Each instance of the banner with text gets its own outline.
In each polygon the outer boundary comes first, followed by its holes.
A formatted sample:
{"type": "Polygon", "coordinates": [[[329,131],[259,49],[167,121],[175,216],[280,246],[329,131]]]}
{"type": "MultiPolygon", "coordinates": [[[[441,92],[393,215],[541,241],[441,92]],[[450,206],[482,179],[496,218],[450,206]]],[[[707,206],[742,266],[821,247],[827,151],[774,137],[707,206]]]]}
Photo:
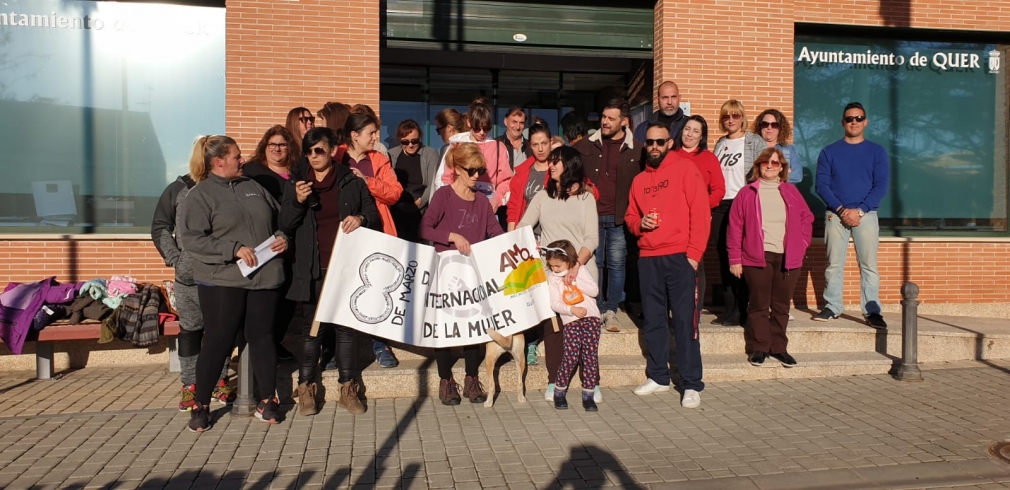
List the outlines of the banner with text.
{"type": "Polygon", "coordinates": [[[521,332],[554,315],[551,309],[544,265],[539,256],[536,241],[529,226],[473,245],[469,257],[453,250],[437,254],[433,247],[413,243],[367,229],[359,229],[349,234],[338,234],[316,313],[316,321],[344,325],[365,333],[398,342],[425,347],[440,348],[486,343],[492,340],[486,333],[491,328],[506,336],[521,332]]]}

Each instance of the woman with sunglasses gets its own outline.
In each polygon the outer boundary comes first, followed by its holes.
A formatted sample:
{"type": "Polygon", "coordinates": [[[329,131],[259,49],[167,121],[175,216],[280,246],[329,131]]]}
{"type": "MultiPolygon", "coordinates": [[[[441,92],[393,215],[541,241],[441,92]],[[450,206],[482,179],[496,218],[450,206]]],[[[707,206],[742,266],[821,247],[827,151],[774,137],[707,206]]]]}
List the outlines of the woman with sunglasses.
{"type": "Polygon", "coordinates": [[[302,343],[302,354],[295,394],[301,415],[314,415],[317,411],[317,388],[316,379],[321,353],[321,341],[324,334],[335,331],[340,390],[339,406],[354,414],[365,413],[365,408],[358,397],[359,389],[356,380],[360,374],[357,364],[357,336],[355,330],[323,322],[316,336],[310,335],[312,322],[338,230],[349,233],[362,226],[379,230],[382,222],[372,196],[363,180],[355,176],[348,166],[335,165],[331,156],[338,139],[329,128],[322,127],[309,130],[302,141],[307,159],[300,162],[285,189],[281,205],[280,226],[294,241],[292,271],[293,279],[287,291],[287,299],[298,302],[302,320],[298,328],[302,343]]]}
{"type": "MultiPolygon", "coordinates": [[[[577,254],[574,267],[570,268],[565,280],[567,284],[573,284],[580,270],[583,266],[595,282],[599,277],[597,265],[593,255],[599,244],[599,219],[597,213],[597,199],[588,187],[580,152],[571,147],[561,147],[551,151],[547,159],[549,167],[549,180],[544,189],[537,193],[530,202],[518,226],[540,226],[540,243],[550,243],[565,239],[575,247],[577,254]]],[[[556,379],[563,357],[563,336],[561,330],[555,331],[553,322],[544,322],[543,339],[545,350],[545,361],[548,373],[548,386],[545,392],[545,400],[553,401],[556,379]]],[[[603,399],[597,388],[594,398],[598,404],[603,399]]]]}
{"type": "MultiPolygon", "coordinates": [[[[446,162],[455,177],[452,183],[437,190],[433,194],[427,211],[423,217],[420,234],[422,239],[430,241],[438,252],[456,250],[465,255],[469,255],[471,245],[504,233],[496,217],[489,200],[480,195],[477,189],[480,178],[486,175],[487,167],[480,147],[473,143],[462,143],[449,150],[446,156],[446,162]]],[[[484,355],[484,344],[464,346],[465,374],[463,394],[472,403],[482,403],[488,398],[478,378],[478,370],[484,355]]],[[[434,349],[440,379],[439,398],[444,405],[458,405],[461,401],[459,386],[453,378],[452,369],[454,361],[449,348],[434,349]]]]}
{"type": "Polygon", "coordinates": [[[463,117],[457,110],[450,108],[445,108],[437,114],[435,118],[436,126],[436,133],[442,138],[443,144],[438,151],[439,155],[439,162],[443,159],[445,154],[450,147],[450,139],[458,133],[469,131],[463,117]]]}
{"type": "Polygon", "coordinates": [[[422,142],[423,138],[421,129],[418,123],[411,119],[401,122],[397,128],[396,137],[400,144],[389,150],[392,166],[398,181],[422,214],[427,207],[431,193],[431,183],[435,179],[439,161],[439,154],[433,148],[425,146],[422,142]]]}
{"type": "Polygon", "coordinates": [[[789,169],[788,183],[797,184],[803,180],[803,165],[796,150],[794,145],[789,143],[792,135],[790,123],[784,114],[775,109],[765,109],[755,120],[752,127],[752,132],[760,135],[769,148],[778,148],[783,154],[789,169]]]}
{"type": "Polygon", "coordinates": [[[304,107],[297,107],[290,110],[287,116],[285,126],[294,138],[296,149],[292,148],[294,155],[298,156],[302,154],[301,149],[301,141],[307,131],[315,128],[315,119],[310,110],[304,107]]]}
{"type": "Polygon", "coordinates": [[[759,154],[749,173],[749,184],[739,191],[730,211],[727,241],[731,275],[745,278],[750,290],[747,330],[750,338],[749,362],[756,367],[763,366],[767,357],[771,357],[786,367],[794,367],[798,363],[787,351],[788,338],[786,334],[791,296],[802,266],[806,250],[811,243],[813,215],[798,189],[788,182],[789,166],[780,148],[767,148],[759,154]]]}
{"type": "MultiPolygon", "coordinates": [[[[279,125],[275,125],[266,131],[257,146],[252,159],[243,165],[242,170],[243,175],[254,180],[266,189],[276,201],[280,202],[283,192],[297,161],[296,149],[300,147],[288,129],[279,125]]],[[[274,336],[278,361],[288,361],[294,359],[293,354],[282,345],[289,324],[295,312],[295,304],[282,298],[276,309],[274,336]]],[[[282,289],[286,288],[291,278],[289,263],[284,260],[286,283],[282,289]]]]}
{"type": "Polygon", "coordinates": [[[725,195],[719,205],[712,210],[712,225],[711,234],[717,237],[716,248],[719,258],[721,282],[725,307],[721,317],[717,318],[713,323],[729,326],[738,326],[746,319],[748,291],[746,282],[730,274],[726,243],[727,217],[733,201],[737,194],[747,183],[747,174],[755,159],[767,146],[762,138],[746,129],[746,116],[743,103],[732,99],[723,104],[720,111],[720,129],[727,133],[716,142],[714,153],[720,163],[726,189],[725,195]]]}
{"type": "MultiPolygon", "coordinates": [[[[471,128],[469,132],[457,134],[449,139],[449,144],[458,144],[468,142],[477,144],[486,162],[486,173],[481,175],[475,190],[486,197],[491,203],[493,209],[497,212],[499,208],[507,203],[509,195],[509,183],[513,176],[508,150],[502,142],[488,137],[492,126],[492,111],[483,98],[479,98],[470,103],[469,122],[471,128]]],[[[456,180],[451,166],[446,165],[444,157],[439,172],[440,179],[435,182],[435,188],[450,184],[456,180]]],[[[502,216],[499,223],[507,225],[507,218],[502,216]]]]}

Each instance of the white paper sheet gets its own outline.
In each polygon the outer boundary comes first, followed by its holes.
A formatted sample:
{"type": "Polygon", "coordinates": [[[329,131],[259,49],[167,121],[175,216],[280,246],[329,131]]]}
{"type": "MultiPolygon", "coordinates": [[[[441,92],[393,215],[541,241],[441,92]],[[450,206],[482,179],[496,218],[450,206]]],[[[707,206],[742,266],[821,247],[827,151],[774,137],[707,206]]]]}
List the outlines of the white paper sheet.
{"type": "Polygon", "coordinates": [[[257,259],[257,265],[253,267],[248,266],[244,260],[240,259],[237,263],[243,276],[247,277],[278,254],[270,249],[270,245],[276,240],[276,236],[271,236],[255,248],[254,252],[257,259]]]}

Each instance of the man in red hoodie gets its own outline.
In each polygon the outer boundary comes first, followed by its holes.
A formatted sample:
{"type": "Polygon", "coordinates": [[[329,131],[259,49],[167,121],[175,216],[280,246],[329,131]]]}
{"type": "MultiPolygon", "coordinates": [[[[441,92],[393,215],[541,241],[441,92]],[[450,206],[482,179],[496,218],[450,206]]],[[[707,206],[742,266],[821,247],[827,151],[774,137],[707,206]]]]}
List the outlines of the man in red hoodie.
{"type": "Polygon", "coordinates": [[[628,228],[637,238],[640,250],[639,269],[644,319],[643,333],[649,348],[646,371],[648,379],[634,391],[640,396],[670,390],[668,314],[672,313],[672,322],[676,343],[676,364],[681,377],[682,407],[695,408],[700,405],[700,392],[704,388],[698,331],[697,268],[707,244],[710,231],[710,212],[707,190],[697,165],[670,152],[673,144],[668,127],[660,123],[651,123],[646,130],[645,149],[648,155],[645,170],[633,179],[625,221],[628,228]]]}

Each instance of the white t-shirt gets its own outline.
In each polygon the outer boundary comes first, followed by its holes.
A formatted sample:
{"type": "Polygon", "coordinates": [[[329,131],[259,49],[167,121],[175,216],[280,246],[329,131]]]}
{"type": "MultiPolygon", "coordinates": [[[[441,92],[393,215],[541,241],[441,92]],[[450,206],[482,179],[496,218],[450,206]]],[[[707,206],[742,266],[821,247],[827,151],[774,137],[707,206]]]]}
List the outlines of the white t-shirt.
{"type": "Polygon", "coordinates": [[[734,139],[727,139],[725,140],[720,152],[716,155],[719,160],[722,172],[725,180],[726,192],[723,199],[733,199],[738,193],[747,183],[747,173],[751,170],[744,162],[744,155],[746,138],[741,137],[734,139]]]}

